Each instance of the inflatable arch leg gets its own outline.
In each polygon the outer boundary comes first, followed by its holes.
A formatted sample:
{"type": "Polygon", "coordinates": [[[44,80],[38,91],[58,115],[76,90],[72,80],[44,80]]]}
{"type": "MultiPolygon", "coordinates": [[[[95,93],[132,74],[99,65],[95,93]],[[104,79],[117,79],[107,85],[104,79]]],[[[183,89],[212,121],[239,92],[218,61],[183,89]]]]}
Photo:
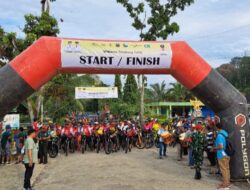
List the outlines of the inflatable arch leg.
{"type": "MultiPolygon", "coordinates": [[[[216,114],[220,117],[222,125],[229,133],[229,138],[233,145],[236,151],[235,155],[231,158],[231,177],[234,179],[249,179],[250,175],[250,128],[247,113],[248,113],[246,98],[217,72],[213,69],[195,52],[184,42],[169,42],[171,58],[171,63],[169,68],[158,68],[154,69],[136,68],[101,68],[96,67],[76,68],[63,68],[61,61],[62,57],[61,50],[61,43],[65,39],[49,37],[42,37],[31,46],[0,70],[0,116],[1,118],[12,109],[24,100],[35,91],[59,73],[95,73],[114,74],[118,73],[131,74],[171,74],[181,83],[190,90],[201,100],[207,105],[214,110],[216,114]]],[[[73,40],[82,41],[79,39],[71,39],[73,40]]],[[[144,43],[142,42],[132,42],[135,43],[144,43]]]]}

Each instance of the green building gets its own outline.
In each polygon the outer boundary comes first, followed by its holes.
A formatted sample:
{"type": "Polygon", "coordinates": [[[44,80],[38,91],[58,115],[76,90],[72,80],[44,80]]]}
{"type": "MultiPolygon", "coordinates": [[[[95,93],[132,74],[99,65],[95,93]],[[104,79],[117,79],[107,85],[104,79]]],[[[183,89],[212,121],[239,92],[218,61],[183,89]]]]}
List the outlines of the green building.
{"type": "Polygon", "coordinates": [[[154,102],[146,104],[147,108],[148,108],[151,115],[164,115],[167,117],[165,118],[170,118],[176,115],[176,114],[180,116],[188,116],[188,114],[193,112],[193,107],[191,103],[189,102],[154,102]]]}

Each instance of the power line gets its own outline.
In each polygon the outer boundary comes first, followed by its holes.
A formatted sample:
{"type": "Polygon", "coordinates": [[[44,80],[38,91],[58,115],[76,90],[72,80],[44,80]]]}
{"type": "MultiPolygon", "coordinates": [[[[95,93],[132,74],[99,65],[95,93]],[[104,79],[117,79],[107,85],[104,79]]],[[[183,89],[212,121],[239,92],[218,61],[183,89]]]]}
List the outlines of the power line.
{"type": "Polygon", "coordinates": [[[244,25],[242,26],[236,27],[223,31],[210,34],[199,36],[192,38],[188,39],[189,41],[194,40],[205,38],[212,37],[212,36],[216,36],[231,32],[243,29],[250,27],[250,24],[246,25],[244,25]]]}

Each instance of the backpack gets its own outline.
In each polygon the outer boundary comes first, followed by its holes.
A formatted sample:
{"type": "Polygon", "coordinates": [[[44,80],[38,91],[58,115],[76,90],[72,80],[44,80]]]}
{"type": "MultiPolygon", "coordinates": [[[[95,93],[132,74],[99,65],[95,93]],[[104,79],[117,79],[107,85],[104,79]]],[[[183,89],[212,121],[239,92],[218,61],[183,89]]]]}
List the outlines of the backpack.
{"type": "Polygon", "coordinates": [[[219,133],[225,138],[226,142],[226,147],[224,149],[227,155],[231,157],[232,156],[235,154],[235,151],[232,144],[229,140],[229,138],[224,135],[225,134],[219,133]]]}

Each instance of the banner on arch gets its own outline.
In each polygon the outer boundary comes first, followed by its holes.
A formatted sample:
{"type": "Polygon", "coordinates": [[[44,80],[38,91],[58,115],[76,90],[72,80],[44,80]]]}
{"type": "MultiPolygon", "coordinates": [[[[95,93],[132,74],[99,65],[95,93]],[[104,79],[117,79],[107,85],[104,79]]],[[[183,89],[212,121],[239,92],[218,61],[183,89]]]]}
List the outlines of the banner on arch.
{"type": "Polygon", "coordinates": [[[103,41],[83,40],[63,39],[61,45],[61,60],[62,68],[75,68],[112,69],[135,69],[133,70],[141,69],[145,70],[158,69],[166,69],[170,68],[172,56],[172,53],[170,45],[168,42],[151,42],[137,41],[133,42],[129,41],[128,42],[122,41],[103,41]]]}

